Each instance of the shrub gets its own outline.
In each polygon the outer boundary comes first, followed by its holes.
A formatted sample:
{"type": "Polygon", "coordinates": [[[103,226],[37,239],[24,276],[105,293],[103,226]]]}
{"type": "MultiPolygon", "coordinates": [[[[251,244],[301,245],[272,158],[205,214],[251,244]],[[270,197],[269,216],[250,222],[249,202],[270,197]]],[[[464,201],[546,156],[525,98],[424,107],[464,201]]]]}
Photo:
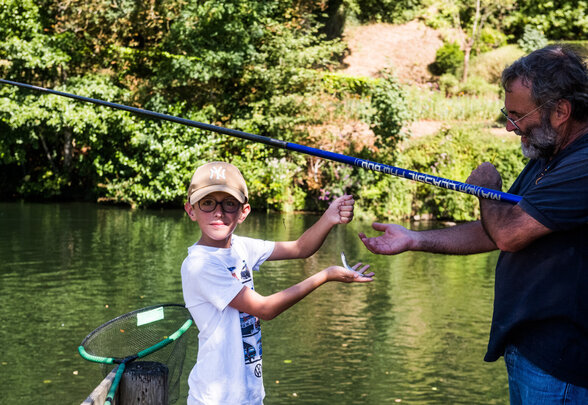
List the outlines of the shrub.
{"type": "Polygon", "coordinates": [[[445,73],[440,76],[438,82],[440,91],[444,93],[446,97],[449,97],[458,94],[459,90],[459,80],[454,74],[450,73],[445,73]]]}
{"type": "Polygon", "coordinates": [[[500,78],[504,68],[514,62],[514,61],[525,54],[517,45],[508,45],[498,49],[477,55],[471,61],[469,70],[471,76],[477,76],[482,78],[488,82],[494,84],[500,83],[500,78]]]}
{"type": "Polygon", "coordinates": [[[506,45],[507,43],[507,38],[505,34],[493,28],[489,27],[485,27],[482,31],[479,39],[476,43],[476,54],[478,54],[490,51],[506,45]]]}
{"type": "Polygon", "coordinates": [[[525,25],[524,30],[523,36],[519,39],[518,44],[525,53],[529,53],[537,49],[539,49],[547,45],[548,41],[543,32],[534,27],[530,25],[525,25]]]}
{"type": "Polygon", "coordinates": [[[435,61],[430,66],[430,71],[436,75],[441,75],[445,73],[451,73],[455,74],[463,65],[464,59],[464,54],[457,42],[452,42],[450,43],[444,43],[437,51],[435,61]]]}
{"type": "Polygon", "coordinates": [[[494,95],[499,94],[499,89],[497,85],[491,84],[481,77],[477,76],[470,75],[465,83],[461,83],[460,88],[460,93],[466,95],[479,96],[490,95],[494,95]]]}
{"type": "Polygon", "coordinates": [[[384,71],[382,77],[376,86],[372,89],[371,104],[373,112],[369,118],[372,125],[373,132],[378,138],[376,146],[383,149],[382,152],[394,155],[396,146],[403,138],[401,130],[412,118],[410,111],[407,107],[405,94],[401,87],[393,75],[388,71],[384,71]]]}
{"type": "Polygon", "coordinates": [[[351,94],[362,96],[369,95],[372,87],[377,83],[378,80],[367,77],[360,77],[345,75],[341,73],[324,73],[322,76],[323,89],[329,93],[340,95],[351,94]]]}

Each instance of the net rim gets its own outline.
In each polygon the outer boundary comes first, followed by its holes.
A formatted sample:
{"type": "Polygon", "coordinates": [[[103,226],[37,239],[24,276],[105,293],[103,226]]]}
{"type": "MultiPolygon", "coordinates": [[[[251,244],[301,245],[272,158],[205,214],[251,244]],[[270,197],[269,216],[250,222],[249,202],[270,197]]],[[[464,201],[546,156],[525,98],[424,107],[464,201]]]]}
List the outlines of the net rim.
{"type": "MultiPolygon", "coordinates": [[[[97,327],[85,337],[82,341],[80,345],[85,348],[85,344],[97,333],[104,328],[113,323],[123,318],[126,318],[138,313],[162,307],[180,307],[187,310],[185,306],[186,305],[174,303],[166,303],[162,304],[158,304],[145,307],[128,312],[118,316],[104,323],[97,327]]],[[[191,320],[191,315],[187,318],[191,320]]]]}

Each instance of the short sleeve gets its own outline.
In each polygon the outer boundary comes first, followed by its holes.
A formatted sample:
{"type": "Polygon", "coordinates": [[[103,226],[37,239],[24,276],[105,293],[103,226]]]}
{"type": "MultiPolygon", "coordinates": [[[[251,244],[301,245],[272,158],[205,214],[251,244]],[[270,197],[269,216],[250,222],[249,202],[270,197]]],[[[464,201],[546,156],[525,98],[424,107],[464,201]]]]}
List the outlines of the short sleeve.
{"type": "Polygon", "coordinates": [[[246,258],[249,268],[255,271],[259,271],[260,266],[269,258],[275,247],[275,242],[233,235],[233,245],[235,249],[239,250],[241,255],[246,258]]]}
{"type": "Polygon", "coordinates": [[[525,192],[519,204],[523,210],[545,226],[555,231],[566,230],[588,223],[588,179],[587,160],[562,160],[553,170],[547,170],[543,177],[540,173],[532,182],[532,184],[525,192]]]}
{"type": "Polygon", "coordinates": [[[202,255],[189,256],[183,262],[181,270],[184,299],[187,307],[194,306],[207,301],[221,311],[228,305],[241,290],[243,286],[240,281],[231,276],[231,272],[226,269],[223,264],[213,259],[208,258],[202,255]]]}

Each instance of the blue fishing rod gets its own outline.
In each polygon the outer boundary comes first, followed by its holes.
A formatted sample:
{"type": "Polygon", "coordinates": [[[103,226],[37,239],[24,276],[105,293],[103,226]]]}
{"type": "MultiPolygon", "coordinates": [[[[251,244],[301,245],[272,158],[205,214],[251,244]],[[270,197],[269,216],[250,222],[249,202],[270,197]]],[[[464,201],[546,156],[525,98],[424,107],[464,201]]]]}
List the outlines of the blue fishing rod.
{"type": "Polygon", "coordinates": [[[447,189],[472,195],[480,198],[496,200],[516,204],[521,200],[520,196],[435,176],[349,156],[272,138],[217,126],[138,108],[114,103],[31,85],[8,80],[0,79],[0,83],[7,84],[45,93],[56,95],[125,111],[151,118],[161,119],[197,128],[257,142],[275,147],[294,151],[350,165],[407,179],[447,189]]]}

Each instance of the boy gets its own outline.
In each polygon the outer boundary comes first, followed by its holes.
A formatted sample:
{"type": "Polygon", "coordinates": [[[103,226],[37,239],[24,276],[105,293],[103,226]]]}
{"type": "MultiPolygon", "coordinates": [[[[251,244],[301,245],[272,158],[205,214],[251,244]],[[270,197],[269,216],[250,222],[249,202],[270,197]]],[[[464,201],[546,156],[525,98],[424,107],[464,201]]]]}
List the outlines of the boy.
{"type": "Polygon", "coordinates": [[[309,257],[317,251],[334,225],[352,220],[354,202],[351,196],[343,196],[334,201],[317,222],[295,241],[273,242],[242,237],[232,234],[236,227],[245,220],[251,209],[248,203],[248,192],[244,178],[235,166],[224,162],[212,162],[199,167],[192,177],[185,209],[191,220],[197,222],[201,231],[201,239],[189,249],[181,269],[184,300],[199,330],[199,345],[197,362],[190,374],[188,404],[262,404],[265,394],[262,379],[261,333],[259,319],[271,320],[327,281],[354,282],[369,282],[373,273],[363,275],[369,266],[365,266],[357,273],[338,266],[332,266],[287,289],[268,296],[262,296],[254,291],[251,270],[257,270],[265,260],[278,260],[309,257]]]}

